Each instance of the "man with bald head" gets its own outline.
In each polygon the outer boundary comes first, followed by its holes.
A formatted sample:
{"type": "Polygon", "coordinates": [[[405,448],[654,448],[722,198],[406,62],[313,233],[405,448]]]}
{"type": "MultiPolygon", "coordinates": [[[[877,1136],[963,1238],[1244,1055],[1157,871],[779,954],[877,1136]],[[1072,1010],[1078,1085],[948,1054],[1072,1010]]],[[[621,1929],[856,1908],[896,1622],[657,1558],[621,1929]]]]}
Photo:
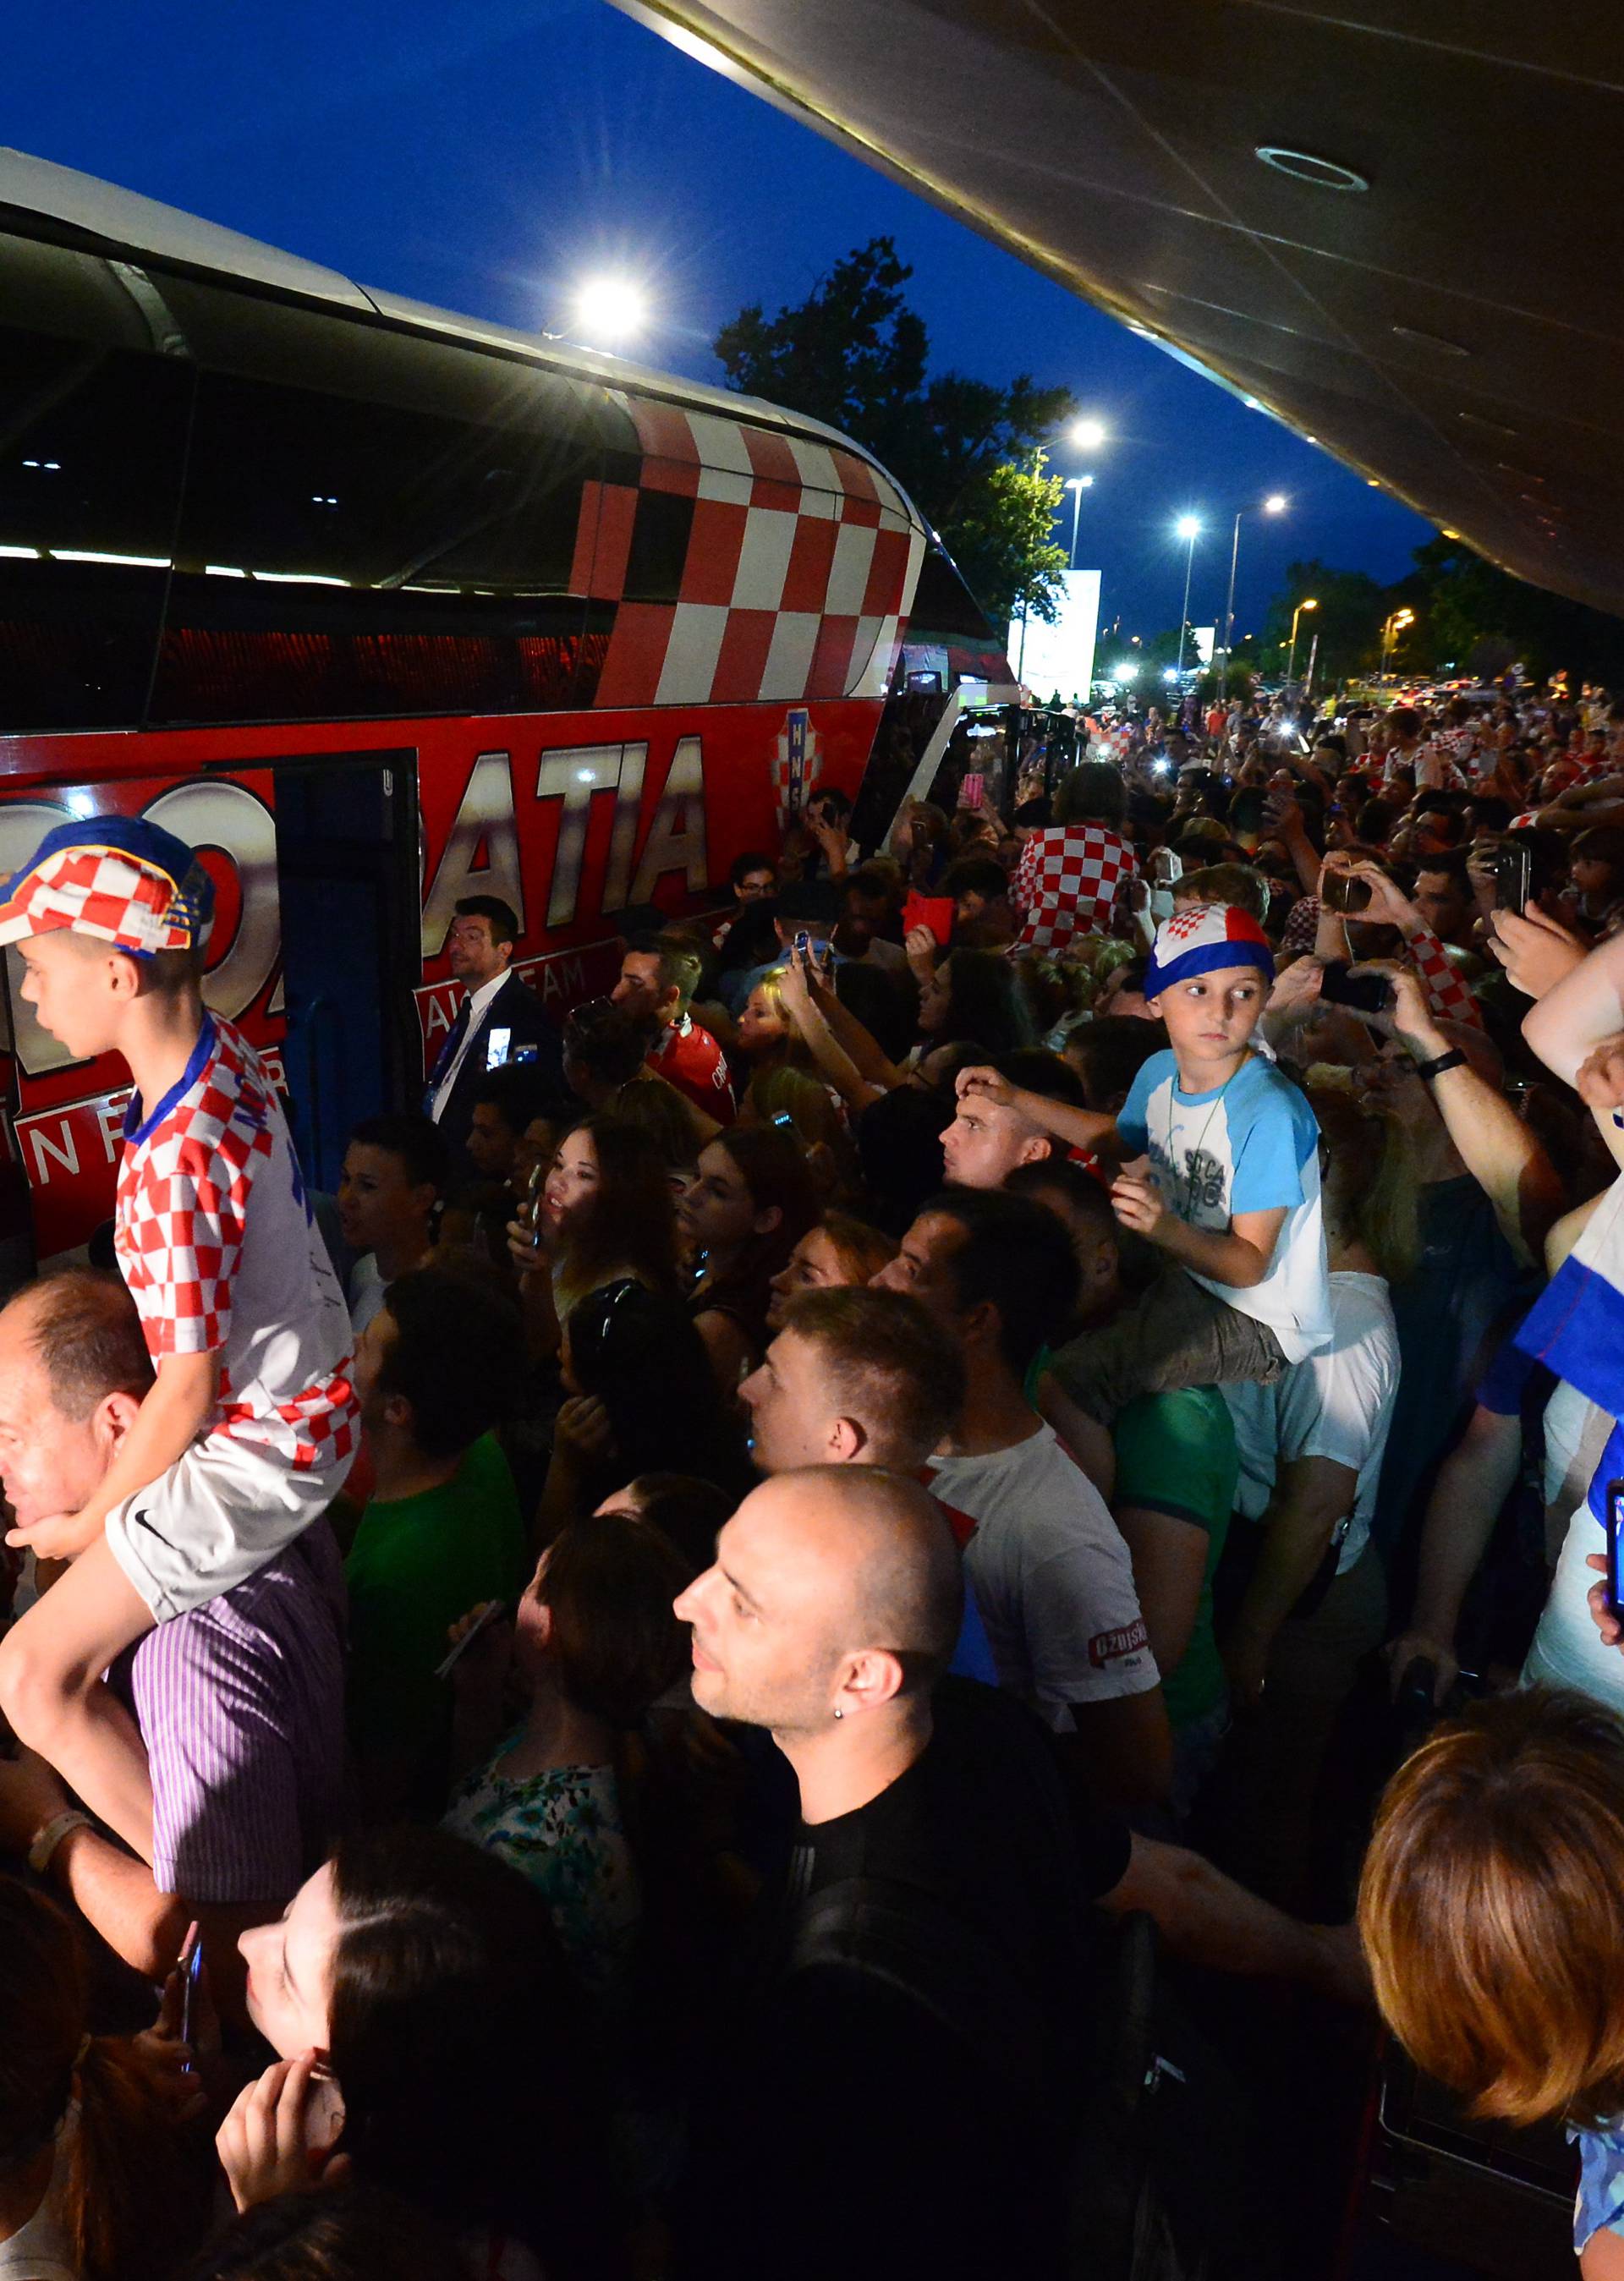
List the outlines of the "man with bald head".
{"type": "Polygon", "coordinates": [[[940,2277],[1053,2270],[1056,2130],[1074,2052],[1069,2002],[1077,1984],[1084,1879],[1041,1733],[1017,1705],[971,1681],[941,1680],[958,1632],[962,1596],[958,1551],[942,1512],[918,1483],[873,1467],[835,1465],[783,1473],[753,1492],[718,1535],[715,1562],[675,1604],[693,1629],[693,1698],[715,1717],[769,1728],[796,1775],[801,1813],[768,1983],[757,1991],[744,2050],[725,2072],[731,2099],[715,2158],[727,2182],[726,2247],[711,2231],[692,2249],[709,2272],[827,2277],[861,2244],[864,2265],[940,2277]]]}
{"type": "MultiPolygon", "coordinates": [[[[193,1920],[199,1923],[216,2001],[236,2010],[243,1980],[236,1934],[279,1912],[325,1852],[344,1801],[344,1585],[336,1544],[322,1519],[236,1589],[151,1631],[113,1669],[114,1684],[133,1709],[148,1753],[154,1798],[154,1860],[151,1867],[91,1825],[47,1764],[30,1752],[0,1764],[0,1852],[27,1860],[143,1978],[162,1979],[193,1920]]],[[[119,1277],[73,1268],[28,1285],[0,1311],[0,1481],[15,1522],[24,1527],[85,1504],[114,1463],[153,1375],[135,1305],[119,1277]]]]}
{"type": "Polygon", "coordinates": [[[960,1589],[956,1549],[943,1514],[918,1484],[871,1467],[839,1465],[781,1473],[749,1496],[718,1535],[715,1561],[675,1604],[692,1628],[694,1699],[715,1717],[769,1728],[798,1780],[801,1822],[737,2035],[692,2100],[696,2141],[675,2271],[709,2281],[825,2281],[860,2257],[864,2269],[951,2281],[1063,2271],[1059,2200],[1086,2081],[1078,2032],[1087,1904],[1152,1914],[1167,1943],[1192,1961],[1244,1973],[1294,1977],[1356,2001],[1365,1988],[1352,1929],[1303,1926],[1252,1898],[1186,1850],[1141,1838],[1108,1813],[1076,1816],[1041,1725],[1003,1692],[939,1675],[955,1639],[960,1589]]]}

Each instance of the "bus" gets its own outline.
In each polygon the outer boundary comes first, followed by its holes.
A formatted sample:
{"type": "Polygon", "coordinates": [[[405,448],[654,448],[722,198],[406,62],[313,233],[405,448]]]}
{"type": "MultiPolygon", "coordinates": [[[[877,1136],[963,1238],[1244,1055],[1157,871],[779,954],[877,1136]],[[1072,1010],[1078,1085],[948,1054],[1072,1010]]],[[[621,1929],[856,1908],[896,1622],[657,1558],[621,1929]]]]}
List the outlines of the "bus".
{"type": "MultiPolygon", "coordinates": [[[[313,1183],[334,1186],[348,1130],[360,1116],[415,1099],[455,1004],[444,946],[459,897],[500,893],[521,916],[516,968],[560,1009],[610,980],[622,910],[650,904],[674,916],[711,909],[738,854],[769,847],[815,785],[857,793],[926,562],[932,638],[971,640],[985,622],[910,501],[866,451],[816,422],[759,402],[400,298],[62,167],[0,151],[0,871],[10,872],[64,816],[143,812],[203,850],[218,892],[205,997],[273,1062],[313,1183]]],[[[125,1101],[116,1065],[71,1060],[19,1000],[11,952],[0,1016],[10,1161],[6,1249],[36,1260],[80,1246],[110,1214],[125,1101]]]]}

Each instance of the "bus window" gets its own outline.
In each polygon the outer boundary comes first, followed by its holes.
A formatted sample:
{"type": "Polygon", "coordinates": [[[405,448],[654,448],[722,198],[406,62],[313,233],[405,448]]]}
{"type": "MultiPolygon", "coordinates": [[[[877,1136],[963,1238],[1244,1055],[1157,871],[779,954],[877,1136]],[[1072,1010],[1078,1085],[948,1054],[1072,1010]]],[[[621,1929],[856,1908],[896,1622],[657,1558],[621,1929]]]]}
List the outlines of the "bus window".
{"type": "Polygon", "coordinates": [[[135,726],[141,719],[151,676],[171,553],[193,375],[185,363],[154,353],[139,308],[103,264],[75,257],[0,237],[0,273],[6,280],[0,315],[0,733],[135,726]]]}
{"type": "Polygon", "coordinates": [[[167,723],[554,709],[588,701],[608,614],[588,607],[580,560],[584,488],[599,468],[603,438],[630,427],[602,390],[464,350],[166,279],[165,287],[195,353],[257,368],[203,371],[152,720],[167,723]]]}

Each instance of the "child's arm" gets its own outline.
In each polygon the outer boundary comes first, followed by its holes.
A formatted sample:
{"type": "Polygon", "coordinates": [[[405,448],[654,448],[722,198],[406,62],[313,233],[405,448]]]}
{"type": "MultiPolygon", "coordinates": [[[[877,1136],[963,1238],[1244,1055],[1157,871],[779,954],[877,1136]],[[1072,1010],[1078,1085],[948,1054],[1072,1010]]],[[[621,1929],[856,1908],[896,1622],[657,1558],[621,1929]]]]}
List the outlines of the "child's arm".
{"type": "Polygon", "coordinates": [[[961,1100],[968,1094],[978,1094],[997,1106],[1009,1108],[1074,1148],[1096,1154],[1117,1140],[1117,1125],[1115,1115],[1077,1109],[1070,1104],[1015,1086],[990,1067],[971,1067],[957,1073],[956,1092],[961,1100]]]}
{"type": "Polygon", "coordinates": [[[1168,1207],[1146,1156],[1125,1165],[1112,1185],[1111,1198],[1119,1222],[1144,1236],[1182,1265],[1213,1280],[1236,1287],[1249,1287],[1262,1281],[1268,1272],[1278,1237],[1288,1215],[1285,1206],[1235,1214],[1226,1231],[1196,1227],[1177,1217],[1168,1207]]]}
{"type": "Polygon", "coordinates": [[[1605,941],[1543,995],[1524,1019],[1522,1034],[1530,1047],[1560,1079],[1571,1085],[1593,1051],[1624,1028],[1624,935],[1605,941]]]}
{"type": "Polygon", "coordinates": [[[218,1353],[166,1354],[159,1362],[155,1378],[111,1467],[95,1491],[77,1512],[56,1516],[7,1532],[7,1544],[31,1546],[39,1558],[72,1558],[100,1537],[107,1515],[125,1499],[149,1487],[165,1473],[211,1422],[217,1409],[220,1365],[218,1353]]]}

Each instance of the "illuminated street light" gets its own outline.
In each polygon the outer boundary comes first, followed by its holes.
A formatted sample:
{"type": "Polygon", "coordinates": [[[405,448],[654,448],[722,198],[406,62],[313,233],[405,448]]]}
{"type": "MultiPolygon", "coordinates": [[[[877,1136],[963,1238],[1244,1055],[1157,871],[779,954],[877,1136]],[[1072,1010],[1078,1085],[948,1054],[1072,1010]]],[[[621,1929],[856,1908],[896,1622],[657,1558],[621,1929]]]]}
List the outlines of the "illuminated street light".
{"type": "Polygon", "coordinates": [[[1292,620],[1287,678],[1288,685],[1293,679],[1298,624],[1301,615],[1303,612],[1315,610],[1319,606],[1316,598],[1307,598],[1299,603],[1294,612],[1292,620]]]}
{"type": "Polygon", "coordinates": [[[1141,669],[1140,661],[1132,659],[1127,659],[1120,661],[1116,669],[1116,678],[1122,682],[1131,681],[1137,677],[1141,669]]]}
{"type": "Polygon", "coordinates": [[[1107,430],[1103,423],[1096,418],[1084,418],[1075,422],[1070,431],[1070,440],[1081,449],[1091,451],[1098,450],[1107,440],[1107,430]]]}
{"type": "Polygon", "coordinates": [[[649,314],[648,296],[638,283],[625,276],[606,275],[584,281],[576,290],[573,304],[575,327],[590,345],[607,348],[639,335],[646,327],[649,314]]]}
{"type": "Polygon", "coordinates": [[[1413,610],[1406,608],[1393,612],[1385,622],[1382,629],[1380,652],[1380,674],[1386,674],[1389,654],[1396,644],[1398,635],[1415,621],[1413,610]]]}
{"type": "Polygon", "coordinates": [[[1180,517],[1176,526],[1177,535],[1187,541],[1187,570],[1181,614],[1176,678],[1181,684],[1184,654],[1189,613],[1189,599],[1193,564],[1194,544],[1201,530],[1200,520],[1191,514],[1180,517]]]}
{"type": "Polygon", "coordinates": [[[1285,512],[1289,502],[1284,494],[1275,493],[1268,496],[1263,502],[1263,511],[1272,515],[1285,512]]]}
{"type": "Polygon", "coordinates": [[[1093,487],[1094,478],[1091,473],[1065,479],[1064,487],[1073,493],[1073,520],[1068,563],[1068,568],[1075,570],[1078,545],[1081,494],[1083,490],[1093,487]]]}

